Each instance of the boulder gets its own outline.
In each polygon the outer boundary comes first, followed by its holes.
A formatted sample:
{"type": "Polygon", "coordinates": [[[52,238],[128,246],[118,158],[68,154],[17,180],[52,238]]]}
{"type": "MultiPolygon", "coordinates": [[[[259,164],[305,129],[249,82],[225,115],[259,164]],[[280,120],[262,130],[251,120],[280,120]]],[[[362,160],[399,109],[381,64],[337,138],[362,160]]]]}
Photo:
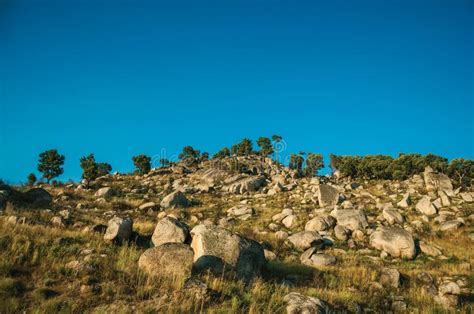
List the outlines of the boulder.
{"type": "Polygon", "coordinates": [[[329,304],[317,298],[303,295],[303,294],[293,292],[284,296],[283,300],[286,304],[286,314],[325,314],[334,312],[329,304]]]}
{"type": "Polygon", "coordinates": [[[368,227],[367,219],[365,214],[362,210],[354,209],[336,209],[331,212],[331,216],[335,217],[337,221],[337,224],[345,227],[352,231],[357,230],[362,230],[368,227]]]}
{"type": "Polygon", "coordinates": [[[445,222],[444,222],[439,226],[439,230],[442,231],[451,231],[456,230],[464,224],[461,221],[457,220],[450,220],[445,222]]]}
{"type": "Polygon", "coordinates": [[[322,185],[319,185],[318,193],[317,193],[319,204],[322,207],[331,206],[336,205],[339,201],[339,190],[331,186],[324,184],[320,184],[322,185]]]}
{"type": "Polygon", "coordinates": [[[52,197],[45,189],[41,188],[33,188],[23,193],[22,197],[24,201],[34,206],[45,207],[51,205],[52,201],[52,197]]]}
{"type": "Polygon", "coordinates": [[[297,219],[296,215],[288,215],[281,221],[284,226],[289,229],[293,227],[296,225],[297,219]]]}
{"type": "Polygon", "coordinates": [[[429,256],[437,257],[438,256],[442,255],[442,252],[438,248],[423,241],[419,241],[419,245],[421,252],[429,256]]]}
{"type": "Polygon", "coordinates": [[[401,277],[400,273],[397,269],[391,268],[383,268],[380,277],[379,281],[383,286],[388,287],[398,288],[400,285],[401,281],[401,277]]]}
{"type": "Polygon", "coordinates": [[[188,226],[182,223],[175,218],[169,216],[160,220],[157,224],[155,228],[154,232],[152,236],[152,242],[156,247],[162,244],[167,243],[174,243],[172,242],[180,243],[184,243],[189,237],[189,230],[188,226]]]}
{"type": "Polygon", "coordinates": [[[241,217],[249,217],[255,214],[255,209],[245,204],[241,204],[228,209],[227,212],[228,216],[232,216],[240,218],[241,217]]]}
{"type": "Polygon", "coordinates": [[[397,227],[386,227],[382,226],[372,233],[370,237],[370,245],[375,248],[384,251],[394,257],[398,257],[410,259],[414,258],[416,253],[414,240],[411,234],[407,231],[401,228],[397,227]]]}
{"type": "Polygon", "coordinates": [[[166,243],[157,247],[146,250],[140,257],[138,262],[139,268],[149,275],[151,276],[186,279],[190,277],[191,275],[193,264],[193,258],[194,254],[192,249],[188,245],[181,243],[166,243]]]}
{"type": "Polygon", "coordinates": [[[288,237],[287,240],[292,246],[299,250],[304,251],[310,248],[311,247],[322,247],[323,245],[323,240],[321,236],[316,232],[310,231],[302,231],[288,237]]]}
{"type": "Polygon", "coordinates": [[[184,208],[189,206],[190,204],[189,200],[186,197],[181,191],[176,191],[164,197],[160,204],[161,208],[165,209],[172,208],[184,208]]]}
{"type": "Polygon", "coordinates": [[[224,182],[228,184],[222,188],[223,190],[235,194],[243,194],[247,192],[253,192],[258,190],[266,184],[266,180],[264,176],[248,176],[243,177],[231,178],[224,182]]]}
{"type": "Polygon", "coordinates": [[[351,233],[351,231],[347,228],[343,226],[339,225],[336,225],[334,229],[335,237],[339,240],[343,241],[347,241],[351,233]]]}
{"type": "Polygon", "coordinates": [[[328,266],[333,265],[336,263],[336,258],[333,256],[322,253],[318,253],[316,248],[312,247],[307,250],[301,255],[300,260],[302,264],[312,267],[316,268],[324,266],[328,266]]]}
{"type": "Polygon", "coordinates": [[[408,208],[411,204],[412,203],[410,195],[408,193],[403,196],[403,198],[397,204],[397,206],[404,208],[408,208]]]}
{"type": "Polygon", "coordinates": [[[126,241],[130,239],[132,233],[133,223],[132,219],[127,217],[128,218],[113,217],[108,223],[106,231],[104,236],[104,240],[109,241],[126,241]]]}
{"type": "Polygon", "coordinates": [[[156,204],[153,202],[147,202],[139,206],[139,210],[143,211],[154,210],[156,208],[156,204]]]}
{"type": "Polygon", "coordinates": [[[418,202],[416,205],[416,209],[421,213],[427,216],[432,216],[436,215],[437,211],[437,208],[432,204],[429,196],[423,196],[418,202]]]}
{"type": "Polygon", "coordinates": [[[447,175],[434,171],[431,167],[426,167],[424,173],[424,178],[425,184],[427,191],[446,190],[451,191],[449,190],[453,190],[453,186],[450,179],[447,175]]]}
{"type": "Polygon", "coordinates": [[[94,195],[97,197],[111,197],[117,195],[117,191],[110,187],[103,187],[99,189],[98,189],[94,195]]]}
{"type": "Polygon", "coordinates": [[[194,266],[197,272],[209,269],[218,273],[229,270],[235,272],[238,278],[248,281],[254,277],[260,275],[261,270],[266,262],[263,248],[259,243],[236,234],[218,226],[201,224],[195,227],[191,230],[192,240],[191,246],[194,251],[194,266]]]}
{"type": "Polygon", "coordinates": [[[386,221],[390,224],[392,225],[395,224],[402,224],[404,221],[404,219],[402,215],[395,209],[393,209],[387,208],[383,210],[383,216],[386,221]]]}
{"type": "Polygon", "coordinates": [[[330,229],[336,225],[336,219],[329,215],[325,215],[327,216],[318,216],[308,221],[305,226],[305,230],[308,231],[324,231],[330,229]]]}

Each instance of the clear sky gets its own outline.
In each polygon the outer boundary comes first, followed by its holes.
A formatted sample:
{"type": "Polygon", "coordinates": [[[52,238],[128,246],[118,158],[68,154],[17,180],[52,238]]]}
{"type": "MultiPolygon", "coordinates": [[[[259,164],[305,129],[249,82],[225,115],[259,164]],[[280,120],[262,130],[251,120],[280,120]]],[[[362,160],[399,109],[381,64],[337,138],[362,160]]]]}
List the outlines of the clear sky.
{"type": "Polygon", "coordinates": [[[400,152],[434,153],[448,157],[474,158],[474,4],[473,0],[321,1],[230,1],[50,0],[0,0],[0,178],[12,182],[24,181],[29,172],[35,171],[39,152],[55,147],[66,156],[65,172],[61,180],[80,178],[79,157],[93,152],[97,160],[111,163],[115,171],[132,171],[131,156],[142,153],[154,156],[165,150],[167,157],[176,155],[185,144],[212,153],[245,137],[255,139],[261,136],[282,135],[286,142],[286,153],[299,151],[344,154],[387,154],[395,156],[400,152]]]}

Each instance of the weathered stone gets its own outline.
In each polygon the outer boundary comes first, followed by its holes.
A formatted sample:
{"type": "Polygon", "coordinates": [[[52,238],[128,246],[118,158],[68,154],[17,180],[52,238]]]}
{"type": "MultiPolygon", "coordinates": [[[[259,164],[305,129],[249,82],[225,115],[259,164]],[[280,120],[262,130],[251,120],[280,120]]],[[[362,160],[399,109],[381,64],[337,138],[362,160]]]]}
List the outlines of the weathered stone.
{"type": "Polygon", "coordinates": [[[164,197],[160,204],[161,208],[165,209],[172,208],[184,208],[189,206],[190,204],[189,200],[186,197],[181,191],[176,191],[164,197]]]}
{"type": "Polygon", "coordinates": [[[411,198],[409,194],[408,193],[404,195],[401,201],[397,203],[397,206],[404,208],[408,208],[411,204],[411,198]]]}
{"type": "Polygon", "coordinates": [[[324,231],[329,229],[335,226],[337,220],[333,217],[328,215],[326,216],[318,216],[308,221],[305,226],[305,230],[308,231],[324,231]]]}
{"type": "Polygon", "coordinates": [[[60,216],[54,216],[56,217],[52,217],[50,221],[53,226],[58,228],[62,228],[65,227],[65,223],[62,217],[60,216]]]}
{"type": "Polygon", "coordinates": [[[389,209],[387,208],[383,210],[383,216],[386,221],[390,224],[402,224],[404,221],[404,219],[402,215],[395,209],[389,209]]]}
{"type": "Polygon", "coordinates": [[[334,265],[336,262],[336,258],[333,256],[321,253],[317,253],[317,248],[313,247],[307,250],[301,255],[300,260],[302,264],[312,267],[316,268],[326,266],[334,265]]]}
{"type": "Polygon", "coordinates": [[[139,210],[143,211],[154,210],[156,208],[156,204],[153,202],[147,202],[139,206],[139,210]]]}
{"type": "Polygon", "coordinates": [[[418,202],[416,205],[416,209],[421,213],[427,216],[432,216],[436,215],[437,211],[437,208],[432,204],[429,196],[423,196],[418,202]]]}
{"type": "Polygon", "coordinates": [[[397,269],[391,268],[383,268],[380,277],[380,282],[383,286],[397,288],[400,286],[401,281],[401,277],[400,273],[397,269]]]}
{"type": "Polygon", "coordinates": [[[287,241],[292,244],[292,246],[300,250],[304,251],[311,247],[321,247],[323,244],[323,240],[321,236],[316,232],[308,231],[303,231],[292,235],[287,238],[287,241]]]}
{"type": "Polygon", "coordinates": [[[245,204],[241,204],[233,207],[227,210],[228,215],[232,216],[236,216],[251,215],[255,214],[255,210],[251,207],[245,204]]]}
{"type": "Polygon", "coordinates": [[[337,239],[343,241],[347,241],[350,235],[351,231],[347,228],[343,226],[339,225],[336,225],[334,229],[334,232],[337,239]]]}
{"type": "Polygon", "coordinates": [[[97,197],[111,197],[117,195],[117,191],[113,189],[110,187],[103,187],[96,191],[96,192],[94,195],[97,197]]]}
{"type": "Polygon", "coordinates": [[[262,268],[266,262],[262,246],[257,242],[235,234],[227,230],[217,226],[208,226],[201,224],[191,230],[192,240],[191,245],[194,251],[194,266],[197,271],[202,271],[208,269],[220,273],[225,269],[234,271],[239,278],[246,280],[251,280],[254,276],[258,276],[262,268]]]}
{"type": "Polygon", "coordinates": [[[290,229],[291,228],[296,224],[297,220],[297,219],[296,215],[290,215],[286,217],[282,220],[282,222],[285,227],[290,229]]]}
{"type": "Polygon", "coordinates": [[[127,218],[113,217],[108,223],[107,229],[104,236],[104,240],[111,241],[117,240],[118,241],[126,241],[130,239],[132,233],[133,223],[132,218],[127,218]]]}
{"type": "Polygon", "coordinates": [[[45,189],[41,188],[33,188],[24,193],[23,194],[23,200],[32,205],[41,207],[45,207],[49,206],[52,202],[52,197],[45,189]]]}
{"type": "Polygon", "coordinates": [[[286,304],[286,314],[323,314],[332,313],[333,311],[329,304],[317,298],[313,297],[306,296],[296,292],[292,292],[284,296],[283,300],[286,304]]]}
{"type": "Polygon", "coordinates": [[[158,246],[165,243],[173,243],[171,242],[184,243],[189,237],[189,231],[188,226],[183,223],[172,217],[168,216],[160,220],[157,224],[155,228],[154,232],[152,236],[152,241],[155,246],[158,246]]]}
{"type": "Polygon", "coordinates": [[[453,190],[453,187],[451,181],[447,175],[433,171],[433,169],[429,167],[426,167],[424,173],[424,178],[427,191],[444,190],[453,190]]]}
{"type": "Polygon", "coordinates": [[[427,243],[423,241],[420,241],[419,243],[420,251],[429,256],[431,256],[436,257],[442,255],[442,254],[441,250],[440,250],[434,246],[427,243]]]}
{"type": "Polygon", "coordinates": [[[439,226],[439,230],[442,231],[451,231],[456,230],[464,224],[461,221],[457,220],[451,220],[443,223],[439,226]]]}
{"type": "Polygon", "coordinates": [[[318,195],[317,193],[319,204],[321,207],[332,206],[337,204],[339,200],[339,190],[331,186],[325,184],[321,184],[320,186],[319,184],[318,195]]]}
{"type": "Polygon", "coordinates": [[[412,235],[407,231],[401,228],[397,227],[384,227],[382,226],[370,235],[370,242],[371,246],[377,249],[382,250],[394,257],[400,257],[409,259],[413,259],[415,256],[415,244],[412,235]]]}
{"type": "Polygon", "coordinates": [[[331,212],[331,216],[335,217],[337,221],[337,224],[345,227],[352,231],[360,229],[364,229],[368,227],[367,219],[365,214],[362,210],[350,209],[336,209],[331,212]]]}
{"type": "Polygon", "coordinates": [[[190,276],[192,271],[194,254],[192,249],[189,246],[182,243],[166,243],[157,247],[146,250],[139,258],[139,268],[151,276],[187,279],[190,276]]]}

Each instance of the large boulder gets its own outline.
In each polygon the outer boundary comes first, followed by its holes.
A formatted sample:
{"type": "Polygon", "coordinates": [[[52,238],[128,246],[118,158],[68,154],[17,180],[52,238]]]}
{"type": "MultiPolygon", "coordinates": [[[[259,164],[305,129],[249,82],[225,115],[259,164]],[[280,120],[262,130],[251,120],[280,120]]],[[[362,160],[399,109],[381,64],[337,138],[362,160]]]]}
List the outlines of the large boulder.
{"type": "Polygon", "coordinates": [[[328,215],[324,216],[319,216],[315,217],[307,222],[305,226],[305,230],[308,231],[324,231],[333,228],[336,224],[336,219],[331,216],[328,215]]]}
{"type": "Polygon", "coordinates": [[[283,300],[286,304],[286,314],[324,314],[331,313],[334,311],[329,304],[317,298],[303,295],[302,293],[293,292],[284,296],[283,300]]]}
{"type": "Polygon", "coordinates": [[[172,242],[180,243],[184,243],[189,237],[189,227],[175,218],[171,217],[165,217],[158,222],[155,228],[154,232],[152,236],[152,241],[155,246],[158,246],[165,243],[174,243],[172,242]]]}
{"type": "Polygon", "coordinates": [[[170,208],[184,208],[189,206],[190,202],[186,197],[181,191],[176,191],[164,197],[160,204],[161,208],[165,209],[170,208]]]}
{"type": "Polygon", "coordinates": [[[318,189],[318,193],[317,193],[319,204],[322,207],[331,206],[336,205],[339,201],[339,197],[340,197],[338,189],[335,188],[329,185],[324,184],[320,184],[318,189]]]}
{"type": "Polygon", "coordinates": [[[316,248],[312,247],[307,250],[301,255],[300,260],[302,264],[312,267],[316,268],[333,265],[336,263],[336,258],[333,256],[326,254],[322,253],[318,253],[316,248]]]}
{"type": "Polygon", "coordinates": [[[262,268],[266,262],[263,247],[257,242],[238,235],[218,226],[201,224],[195,227],[191,230],[192,240],[191,246],[194,251],[194,269],[199,272],[207,269],[218,273],[229,270],[236,273],[237,277],[247,281],[260,274],[262,268]]]}
{"type": "Polygon", "coordinates": [[[295,248],[299,250],[304,251],[310,248],[311,247],[322,247],[324,243],[322,238],[319,234],[319,233],[312,231],[302,231],[288,237],[286,240],[295,248]]]}
{"type": "Polygon", "coordinates": [[[435,171],[430,167],[426,167],[424,173],[424,178],[425,184],[427,191],[446,190],[453,190],[453,186],[451,181],[449,177],[446,175],[435,171]]]}
{"type": "Polygon", "coordinates": [[[384,251],[394,257],[398,257],[402,258],[413,259],[416,253],[415,244],[414,240],[411,234],[407,231],[401,228],[397,227],[386,227],[382,226],[372,233],[370,237],[370,245],[375,248],[384,251]]]}
{"type": "Polygon", "coordinates": [[[115,217],[110,219],[108,223],[106,231],[104,236],[104,240],[109,241],[118,241],[120,242],[129,240],[131,236],[133,227],[133,223],[132,219],[128,217],[126,218],[115,217]]]}
{"type": "Polygon", "coordinates": [[[354,209],[336,209],[331,212],[331,216],[337,219],[337,224],[345,227],[352,231],[358,230],[362,230],[368,227],[367,219],[365,214],[362,210],[354,209]]]}
{"type": "Polygon", "coordinates": [[[45,189],[41,188],[33,188],[24,193],[23,194],[23,200],[28,203],[34,206],[44,207],[49,206],[52,202],[52,197],[45,189]]]}
{"type": "Polygon", "coordinates": [[[96,197],[111,197],[117,195],[117,191],[110,187],[103,187],[99,189],[98,189],[95,194],[96,197]]]}
{"type": "Polygon", "coordinates": [[[247,192],[253,192],[258,190],[266,184],[266,180],[264,176],[250,176],[246,177],[238,177],[230,178],[224,182],[228,184],[222,189],[228,192],[235,194],[243,194],[247,192]]]}
{"type": "Polygon", "coordinates": [[[139,268],[151,276],[174,278],[186,279],[191,276],[193,263],[193,258],[194,254],[192,249],[188,245],[181,243],[166,243],[157,247],[146,250],[139,258],[139,268]]]}
{"type": "Polygon", "coordinates": [[[421,213],[427,216],[432,216],[436,215],[437,211],[437,210],[436,206],[432,203],[429,196],[423,196],[418,202],[416,205],[416,209],[421,213]]]}

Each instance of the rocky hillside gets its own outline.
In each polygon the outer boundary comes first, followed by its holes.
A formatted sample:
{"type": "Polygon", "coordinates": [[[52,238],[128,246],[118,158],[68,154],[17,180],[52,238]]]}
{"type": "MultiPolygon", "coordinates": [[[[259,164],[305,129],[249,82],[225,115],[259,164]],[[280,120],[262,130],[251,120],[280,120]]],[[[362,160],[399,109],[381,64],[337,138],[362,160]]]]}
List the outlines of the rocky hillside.
{"type": "Polygon", "coordinates": [[[118,174],[103,176],[91,182],[72,183],[59,186],[42,185],[32,188],[0,186],[1,225],[0,234],[0,312],[66,312],[125,313],[144,312],[279,313],[394,312],[473,311],[474,277],[472,268],[474,260],[474,191],[467,188],[454,188],[448,177],[429,168],[405,181],[356,181],[337,177],[299,178],[297,173],[269,159],[253,156],[207,161],[197,165],[178,164],[171,167],[154,169],[146,175],[118,174]]]}

